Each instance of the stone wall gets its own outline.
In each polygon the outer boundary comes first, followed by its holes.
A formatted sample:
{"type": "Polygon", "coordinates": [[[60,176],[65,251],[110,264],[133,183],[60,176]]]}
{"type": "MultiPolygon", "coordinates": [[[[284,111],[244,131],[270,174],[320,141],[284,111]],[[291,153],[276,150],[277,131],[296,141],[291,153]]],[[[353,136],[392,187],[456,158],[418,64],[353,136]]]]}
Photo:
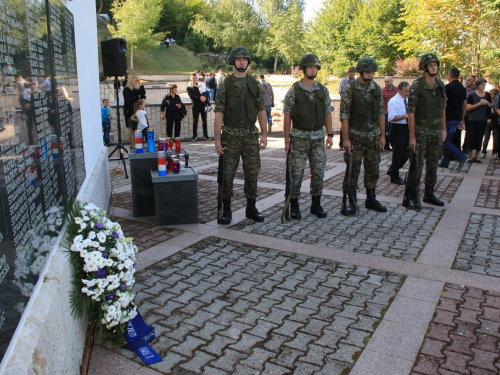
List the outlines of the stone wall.
{"type": "MultiPolygon", "coordinates": [[[[64,247],[56,244],[57,248],[52,249],[39,281],[28,304],[0,368],[0,375],[22,375],[35,374],[39,375],[50,374],[79,375],[80,371],[88,322],[86,319],[77,319],[72,316],[69,301],[69,294],[72,288],[72,268],[64,247]]],[[[91,202],[102,208],[108,207],[110,192],[107,149],[102,147],[95,167],[90,177],[80,191],[78,198],[82,201],[91,202]]],[[[64,229],[58,238],[62,240],[65,233],[64,229]]]]}

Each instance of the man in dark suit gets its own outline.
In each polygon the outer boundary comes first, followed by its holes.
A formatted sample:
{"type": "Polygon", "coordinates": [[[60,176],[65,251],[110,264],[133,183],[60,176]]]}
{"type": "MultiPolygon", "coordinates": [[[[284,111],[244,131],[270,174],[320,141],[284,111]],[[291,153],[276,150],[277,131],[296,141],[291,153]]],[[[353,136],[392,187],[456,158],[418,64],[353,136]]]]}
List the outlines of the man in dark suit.
{"type": "Polygon", "coordinates": [[[187,92],[192,101],[193,125],[193,136],[191,141],[197,141],[197,137],[198,119],[201,114],[202,121],[204,140],[211,140],[208,136],[207,121],[207,114],[205,110],[205,105],[206,97],[201,95],[199,90],[197,86],[198,84],[198,79],[196,73],[191,74],[191,80],[192,86],[187,87],[187,92]]]}

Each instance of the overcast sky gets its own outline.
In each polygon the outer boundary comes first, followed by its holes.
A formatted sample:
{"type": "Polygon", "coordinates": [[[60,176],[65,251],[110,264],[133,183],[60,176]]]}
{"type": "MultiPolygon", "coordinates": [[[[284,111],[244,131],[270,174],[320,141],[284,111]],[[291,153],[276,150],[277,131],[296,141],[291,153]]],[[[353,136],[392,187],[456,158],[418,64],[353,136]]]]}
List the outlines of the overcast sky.
{"type": "Polygon", "coordinates": [[[309,21],[314,18],[315,14],[315,12],[319,10],[320,9],[323,2],[323,0],[306,0],[305,2],[306,4],[304,14],[304,20],[305,22],[309,21]]]}

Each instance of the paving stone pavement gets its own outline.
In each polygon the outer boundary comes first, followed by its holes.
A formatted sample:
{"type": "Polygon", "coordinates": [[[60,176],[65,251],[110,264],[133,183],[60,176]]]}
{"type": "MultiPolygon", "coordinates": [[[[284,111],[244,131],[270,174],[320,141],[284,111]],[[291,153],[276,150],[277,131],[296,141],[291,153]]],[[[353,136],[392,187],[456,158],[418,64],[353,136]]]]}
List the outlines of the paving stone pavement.
{"type": "Polygon", "coordinates": [[[265,223],[256,223],[244,218],[245,201],[240,180],[235,182],[233,222],[228,227],[215,224],[217,186],[215,181],[217,157],[213,151],[213,142],[185,142],[183,146],[190,154],[190,165],[197,169],[200,224],[156,228],[154,218],[133,218],[130,179],[126,179],[116,160],[109,163],[113,192],[110,203],[114,217],[139,247],[141,259],[135,287],[139,308],[147,323],[155,326],[157,337],[152,346],[163,357],[163,362],[150,366],[144,366],[135,354],[116,347],[109,341],[94,346],[89,375],[133,374],[222,374],[298,374],[414,375],[429,374],[499,374],[500,332],[500,219],[498,187],[500,166],[492,162],[468,165],[459,173],[455,173],[457,162],[450,162],[450,169],[439,168],[436,195],[447,204],[442,208],[424,204],[420,212],[408,211],[400,205],[405,188],[391,184],[385,173],[391,161],[392,152],[382,152],[377,197],[388,207],[388,213],[380,214],[364,208],[364,189],[360,178],[360,214],[351,218],[340,215],[341,189],[344,172],[343,152],[336,148],[327,151],[327,169],[322,203],[329,217],[320,220],[310,214],[309,171],[307,167],[300,201],[303,220],[281,223],[280,219],[284,196],[285,159],[282,136],[269,136],[267,149],[261,152],[263,166],[259,178],[258,208],[266,216],[265,223]]]}
{"type": "MultiPolygon", "coordinates": [[[[435,187],[435,195],[446,203],[450,203],[464,178],[460,177],[447,175],[439,175],[435,187]]],[[[382,196],[399,198],[401,203],[404,196],[405,187],[401,185],[397,185],[390,182],[390,177],[386,175],[386,173],[381,170],[379,179],[377,183],[376,194],[382,196]]],[[[344,172],[329,179],[324,182],[324,189],[333,190],[339,190],[343,183],[345,172],[344,172]]],[[[358,180],[358,192],[365,193],[364,178],[364,170],[362,170],[358,180]]],[[[422,198],[425,187],[425,184],[422,180],[420,188],[422,198]]],[[[404,177],[404,174],[400,173],[400,175],[404,177]]]]}
{"type": "Polygon", "coordinates": [[[301,197],[299,203],[303,217],[301,221],[291,221],[283,223],[279,220],[282,210],[282,205],[274,206],[262,214],[269,218],[265,223],[257,223],[248,219],[230,227],[241,231],[273,237],[287,239],[303,243],[319,245],[367,254],[371,254],[409,261],[415,261],[442,215],[442,211],[424,208],[419,212],[411,212],[397,204],[387,204],[388,213],[382,214],[364,208],[364,202],[359,201],[360,214],[356,216],[345,217],[339,214],[342,198],[322,196],[322,206],[330,212],[327,218],[318,220],[316,216],[309,213],[309,209],[311,204],[310,197],[301,197]],[[332,228],[328,232],[322,228],[332,228]]]}
{"type": "Polygon", "coordinates": [[[488,164],[488,168],[485,174],[485,175],[490,176],[500,176],[500,162],[496,163],[494,159],[490,159],[488,164]]]}
{"type": "Polygon", "coordinates": [[[475,207],[482,207],[500,209],[500,195],[497,193],[500,189],[500,180],[483,179],[480,191],[477,197],[475,207]]]}
{"type": "MultiPolygon", "coordinates": [[[[218,187],[217,182],[214,181],[198,180],[198,194],[199,216],[200,223],[206,223],[214,220],[217,216],[217,195],[213,193],[218,192],[218,187]]],[[[247,206],[246,196],[244,196],[243,185],[235,184],[233,190],[235,195],[233,197],[231,201],[231,205],[233,212],[247,206]]],[[[259,190],[259,194],[258,199],[260,200],[280,192],[280,190],[276,189],[261,187],[259,190]]]]}
{"type": "MultiPolygon", "coordinates": [[[[339,374],[353,366],[353,358],[365,346],[391,300],[396,294],[404,279],[402,275],[312,258],[210,237],[187,248],[174,256],[136,274],[135,291],[139,292],[137,300],[146,321],[156,326],[157,344],[153,346],[163,358],[175,353],[175,360],[150,366],[161,373],[201,373],[212,367],[219,374],[246,374],[259,373],[271,368],[282,373],[312,373],[339,374]]],[[[120,349],[121,354],[129,356],[125,350],[120,349]]],[[[130,356],[133,360],[140,363],[140,359],[130,356]]]]}
{"type": "Polygon", "coordinates": [[[465,232],[459,247],[453,268],[483,274],[500,277],[500,217],[491,215],[479,214],[472,214],[465,232]]]}
{"type": "Polygon", "coordinates": [[[452,284],[447,284],[441,297],[411,375],[423,374],[427,375],[442,374],[475,374],[494,375],[500,373],[500,293],[452,284]]]}

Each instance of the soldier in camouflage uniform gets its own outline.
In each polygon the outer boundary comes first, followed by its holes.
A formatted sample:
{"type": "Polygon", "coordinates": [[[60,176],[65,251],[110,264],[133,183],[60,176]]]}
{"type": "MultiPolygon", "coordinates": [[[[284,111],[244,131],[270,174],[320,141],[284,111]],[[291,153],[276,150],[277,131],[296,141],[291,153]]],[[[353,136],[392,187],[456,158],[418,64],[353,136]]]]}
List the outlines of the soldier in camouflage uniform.
{"type": "Polygon", "coordinates": [[[374,59],[366,56],[359,59],[356,68],[359,75],[357,79],[350,82],[344,89],[341,101],[340,117],[344,142],[344,148],[346,152],[344,156],[347,163],[347,151],[352,153],[352,171],[349,183],[354,196],[349,198],[349,203],[344,214],[349,215],[356,214],[356,207],[354,201],[357,183],[361,168],[361,164],[364,159],[364,182],[367,197],[365,203],[365,207],[380,212],[387,212],[386,208],[376,200],[375,190],[379,176],[380,151],[385,145],[385,137],[380,135],[385,133],[385,115],[382,92],[380,86],[372,81],[374,73],[378,68],[374,59]]]}
{"type": "Polygon", "coordinates": [[[312,204],[309,212],[320,218],[326,218],[327,214],[320,205],[323,186],[324,171],[326,162],[325,146],[329,150],[333,145],[332,116],[333,109],[328,89],[315,80],[318,71],[321,67],[318,57],[313,54],[306,54],[300,60],[299,67],[303,72],[303,78],[292,86],[286,94],[284,102],[284,125],[285,149],[287,153],[291,148],[293,189],[290,202],[291,210],[290,209],[291,219],[301,220],[301,215],[298,201],[306,162],[308,158],[311,174],[310,193],[312,197],[312,204]],[[327,138],[324,142],[326,128],[327,138]]]}
{"type": "Polygon", "coordinates": [[[439,206],[444,206],[444,202],[436,198],[434,194],[434,188],[437,178],[437,168],[442,152],[442,146],[447,134],[445,110],[446,97],[444,84],[437,76],[439,65],[439,60],[435,54],[429,53],[421,56],[419,63],[419,69],[423,71],[423,75],[413,82],[410,88],[408,103],[409,146],[414,152],[418,147],[417,162],[417,167],[414,172],[408,174],[408,201],[406,206],[410,209],[419,210],[420,206],[418,198],[418,193],[424,160],[426,165],[424,202],[439,206]]]}
{"type": "Polygon", "coordinates": [[[224,154],[223,193],[223,211],[222,224],[229,224],[232,218],[231,205],[231,199],[233,195],[233,183],[240,158],[242,158],[245,179],[244,186],[244,192],[247,199],[246,217],[259,222],[265,221],[263,217],[256,208],[257,186],[258,174],[261,166],[259,150],[267,147],[267,116],[262,85],[253,76],[246,73],[251,61],[251,57],[247,49],[243,47],[235,47],[229,54],[228,63],[233,66],[233,73],[227,77],[217,93],[215,104],[215,115],[214,128],[215,148],[218,155],[224,154]],[[260,140],[258,131],[255,125],[257,118],[263,135],[260,140]]]}

